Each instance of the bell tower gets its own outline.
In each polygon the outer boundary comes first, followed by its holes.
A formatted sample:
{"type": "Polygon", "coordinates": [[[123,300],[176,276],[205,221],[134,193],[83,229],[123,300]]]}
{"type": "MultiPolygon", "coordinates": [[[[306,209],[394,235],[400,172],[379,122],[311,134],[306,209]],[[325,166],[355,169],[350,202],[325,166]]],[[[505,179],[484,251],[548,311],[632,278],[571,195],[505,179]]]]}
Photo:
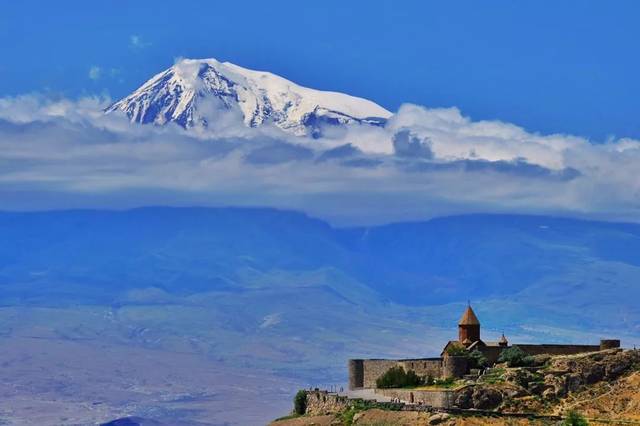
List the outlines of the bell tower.
{"type": "Polygon", "coordinates": [[[459,336],[458,340],[464,345],[467,346],[475,342],[480,340],[480,323],[469,303],[466,309],[459,321],[458,327],[459,329],[459,336]]]}

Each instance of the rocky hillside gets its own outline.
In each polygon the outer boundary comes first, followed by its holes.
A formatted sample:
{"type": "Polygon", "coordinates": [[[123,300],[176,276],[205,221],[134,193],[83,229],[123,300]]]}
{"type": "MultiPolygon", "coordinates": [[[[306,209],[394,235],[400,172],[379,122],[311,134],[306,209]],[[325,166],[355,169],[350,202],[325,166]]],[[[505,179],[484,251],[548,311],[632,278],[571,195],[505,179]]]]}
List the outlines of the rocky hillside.
{"type": "MultiPolygon", "coordinates": [[[[420,426],[431,425],[454,426],[481,426],[485,425],[500,426],[548,426],[555,424],[547,420],[503,418],[474,416],[470,417],[456,416],[445,414],[433,414],[421,412],[412,412],[388,411],[377,409],[372,409],[360,413],[354,417],[353,425],[372,426],[420,426]]],[[[340,418],[330,415],[322,415],[289,419],[273,422],[270,426],[341,426],[345,424],[340,418]]]]}
{"type": "Polygon", "coordinates": [[[360,403],[349,400],[341,407],[322,413],[309,395],[309,415],[275,421],[273,425],[283,426],[296,425],[412,425],[441,424],[449,426],[494,425],[565,424],[568,415],[584,418],[591,424],[640,424],[640,351],[617,349],[573,356],[538,357],[536,366],[510,368],[505,365],[495,366],[490,374],[474,383],[469,383],[455,391],[454,408],[447,410],[438,410],[408,405],[400,407],[389,404],[379,404],[370,408],[358,409],[360,403]]]}

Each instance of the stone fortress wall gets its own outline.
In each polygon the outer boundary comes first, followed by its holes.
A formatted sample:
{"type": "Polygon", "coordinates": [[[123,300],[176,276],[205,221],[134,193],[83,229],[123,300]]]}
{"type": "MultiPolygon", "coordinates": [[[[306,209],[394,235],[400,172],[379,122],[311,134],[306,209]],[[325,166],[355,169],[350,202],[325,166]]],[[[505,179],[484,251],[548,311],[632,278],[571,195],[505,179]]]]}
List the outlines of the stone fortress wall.
{"type": "MultiPolygon", "coordinates": [[[[418,375],[423,377],[430,376],[434,378],[463,377],[468,371],[468,361],[466,357],[450,356],[435,358],[401,359],[397,360],[385,359],[351,359],[348,364],[349,374],[349,390],[364,388],[376,389],[376,380],[392,367],[401,366],[407,371],[412,370],[418,375]]],[[[615,339],[601,340],[600,345],[543,344],[514,344],[529,355],[547,354],[552,355],[570,355],[589,352],[595,352],[620,347],[620,341],[615,339]]],[[[498,352],[505,348],[490,348],[497,350],[495,358],[497,359],[498,352]]]]}

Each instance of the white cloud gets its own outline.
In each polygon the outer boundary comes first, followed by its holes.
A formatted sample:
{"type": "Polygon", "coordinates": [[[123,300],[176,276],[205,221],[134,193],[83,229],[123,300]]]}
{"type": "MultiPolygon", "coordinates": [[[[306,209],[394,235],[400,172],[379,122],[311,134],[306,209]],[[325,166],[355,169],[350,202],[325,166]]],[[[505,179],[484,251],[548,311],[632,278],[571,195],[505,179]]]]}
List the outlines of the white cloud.
{"type": "Polygon", "coordinates": [[[101,78],[102,74],[102,68],[94,65],[95,66],[91,66],[88,73],[88,77],[92,80],[98,80],[101,78]]]}
{"type": "Polygon", "coordinates": [[[152,45],[151,44],[151,43],[144,40],[141,36],[135,34],[130,36],[129,41],[129,47],[134,50],[138,50],[146,48],[152,45]]]}
{"type": "Polygon", "coordinates": [[[414,105],[403,105],[390,122],[388,128],[394,130],[408,128],[416,135],[429,139],[436,158],[444,160],[483,159],[490,161],[513,161],[522,159],[529,163],[555,169],[566,167],[563,156],[569,149],[591,145],[586,140],[568,135],[550,135],[544,136],[527,132],[523,129],[512,124],[495,121],[474,121],[462,116],[458,108],[440,109],[428,109],[414,105]]]}
{"type": "Polygon", "coordinates": [[[640,159],[640,142],[628,138],[595,145],[584,139],[566,135],[538,135],[508,123],[471,121],[455,109],[429,109],[405,104],[384,128],[356,127],[325,132],[327,137],[317,140],[289,136],[272,127],[247,128],[236,110],[224,114],[206,131],[188,133],[176,126],[155,127],[131,124],[122,115],[101,113],[110,101],[96,98],[54,101],[35,96],[0,99],[0,196],[4,209],[26,209],[88,207],[124,208],[145,205],[260,205],[301,210],[341,223],[376,223],[462,213],[493,212],[535,213],[640,221],[640,181],[636,178],[640,159]]]}

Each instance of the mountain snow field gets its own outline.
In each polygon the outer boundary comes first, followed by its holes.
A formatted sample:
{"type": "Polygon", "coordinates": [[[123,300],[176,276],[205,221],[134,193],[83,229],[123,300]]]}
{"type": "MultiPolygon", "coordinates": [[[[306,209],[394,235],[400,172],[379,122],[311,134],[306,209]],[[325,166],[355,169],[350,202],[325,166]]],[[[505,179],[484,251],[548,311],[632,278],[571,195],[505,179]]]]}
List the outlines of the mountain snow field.
{"type": "Polygon", "coordinates": [[[220,111],[236,110],[241,113],[245,124],[254,127],[267,123],[272,123],[281,129],[296,135],[320,136],[320,126],[324,124],[337,125],[353,123],[381,126],[393,114],[371,101],[341,93],[316,90],[304,87],[271,73],[251,70],[226,62],[220,62],[214,59],[183,59],[170,68],[154,76],[130,95],[110,106],[107,111],[123,111],[132,122],[162,124],[174,122],[185,128],[207,127],[220,111]]]}

